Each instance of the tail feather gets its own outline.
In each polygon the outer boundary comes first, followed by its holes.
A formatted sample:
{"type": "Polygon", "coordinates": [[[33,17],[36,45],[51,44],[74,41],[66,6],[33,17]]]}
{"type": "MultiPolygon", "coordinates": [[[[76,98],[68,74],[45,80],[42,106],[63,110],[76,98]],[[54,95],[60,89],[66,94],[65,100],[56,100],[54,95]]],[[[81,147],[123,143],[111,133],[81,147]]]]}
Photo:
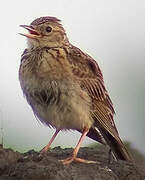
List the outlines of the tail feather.
{"type": "Polygon", "coordinates": [[[98,128],[101,134],[105,140],[107,145],[109,145],[109,146],[111,149],[114,155],[117,160],[121,160],[132,161],[132,157],[131,156],[127,150],[125,146],[119,137],[118,139],[117,137],[117,141],[106,129],[102,128],[98,127],[100,128],[98,128]],[[118,140],[119,138],[119,142],[118,140]]]}
{"type": "Polygon", "coordinates": [[[118,141],[110,134],[106,131],[107,132],[103,132],[104,139],[105,139],[107,143],[110,147],[113,152],[113,153],[115,156],[117,160],[121,159],[120,160],[132,161],[132,158],[125,146],[121,140],[120,138],[120,141],[118,141]]]}

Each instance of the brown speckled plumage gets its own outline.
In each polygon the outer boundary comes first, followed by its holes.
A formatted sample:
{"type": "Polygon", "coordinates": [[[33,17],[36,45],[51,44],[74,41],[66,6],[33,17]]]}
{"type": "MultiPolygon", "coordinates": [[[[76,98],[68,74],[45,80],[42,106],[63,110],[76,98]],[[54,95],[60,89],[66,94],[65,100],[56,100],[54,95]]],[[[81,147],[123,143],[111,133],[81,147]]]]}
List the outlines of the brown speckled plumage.
{"type": "Polygon", "coordinates": [[[48,22],[54,22],[58,23],[61,21],[55,17],[45,16],[47,17],[41,17],[34,20],[30,25],[38,25],[48,22]]]}
{"type": "MultiPolygon", "coordinates": [[[[113,104],[105,87],[102,73],[96,61],[91,57],[83,52],[78,48],[70,44],[66,36],[66,34],[58,19],[53,17],[42,17],[35,20],[31,23],[30,28],[26,26],[30,33],[30,35],[24,35],[28,38],[29,46],[24,52],[21,58],[21,64],[19,72],[20,83],[27,100],[36,115],[40,120],[40,121],[49,126],[56,128],[56,132],[50,143],[45,149],[46,151],[59,131],[65,129],[73,129],[83,133],[81,139],[86,135],[100,143],[109,145],[117,159],[127,160],[131,159],[119,136],[118,132],[113,119],[114,112],[113,104]],[[50,26],[52,30],[51,32],[46,32],[46,27],[50,26]]],[[[75,149],[73,155],[73,159],[77,159],[76,157],[80,144],[75,149]]],[[[64,162],[69,164],[72,160],[68,159],[64,162]]]]}

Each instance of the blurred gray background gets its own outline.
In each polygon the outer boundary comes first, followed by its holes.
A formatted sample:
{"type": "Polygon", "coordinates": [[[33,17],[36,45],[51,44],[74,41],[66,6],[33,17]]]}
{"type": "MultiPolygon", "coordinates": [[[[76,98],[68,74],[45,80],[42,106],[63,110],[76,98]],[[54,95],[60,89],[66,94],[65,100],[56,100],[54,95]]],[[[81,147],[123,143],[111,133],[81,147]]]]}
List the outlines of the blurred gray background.
{"type": "MultiPolygon", "coordinates": [[[[133,147],[139,150],[145,154],[145,67],[145,0],[67,0],[27,1],[29,0],[21,1],[16,0],[10,1],[6,0],[1,3],[0,12],[1,23],[0,34],[0,83],[0,142],[3,135],[4,146],[13,148],[19,151],[26,151],[30,149],[40,150],[46,145],[53,134],[54,130],[44,126],[38,123],[33,114],[31,109],[24,98],[19,83],[18,76],[18,72],[20,61],[20,57],[26,45],[26,38],[19,35],[18,33],[24,31],[18,26],[21,24],[29,24],[36,18],[43,16],[55,16],[61,19],[71,43],[78,47],[93,57],[99,64],[103,72],[105,83],[114,104],[116,112],[115,121],[122,139],[131,142],[133,147]]],[[[61,132],[53,143],[53,147],[59,145],[64,147],[75,146],[80,136],[78,132],[61,132]]],[[[87,137],[82,146],[84,146],[95,142],[87,137]]]]}

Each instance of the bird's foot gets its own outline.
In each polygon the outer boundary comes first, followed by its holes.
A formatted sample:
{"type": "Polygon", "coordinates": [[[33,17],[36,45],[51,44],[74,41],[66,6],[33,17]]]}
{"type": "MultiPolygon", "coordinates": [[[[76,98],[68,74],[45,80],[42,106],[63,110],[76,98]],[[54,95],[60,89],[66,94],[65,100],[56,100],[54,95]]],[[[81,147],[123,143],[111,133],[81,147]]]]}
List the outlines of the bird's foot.
{"type": "Polygon", "coordinates": [[[94,161],[91,161],[79,158],[72,156],[70,157],[69,157],[63,160],[58,160],[61,162],[65,165],[68,164],[72,163],[74,160],[76,162],[89,164],[90,163],[98,163],[94,161]]]}

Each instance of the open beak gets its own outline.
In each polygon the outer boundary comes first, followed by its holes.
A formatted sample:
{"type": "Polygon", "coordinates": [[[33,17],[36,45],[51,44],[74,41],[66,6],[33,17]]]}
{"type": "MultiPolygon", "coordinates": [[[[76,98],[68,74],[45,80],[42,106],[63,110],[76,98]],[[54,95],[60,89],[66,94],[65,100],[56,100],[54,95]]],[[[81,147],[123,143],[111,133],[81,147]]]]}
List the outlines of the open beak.
{"type": "Polygon", "coordinates": [[[18,34],[28,37],[26,38],[30,38],[37,39],[35,38],[40,37],[40,33],[33,28],[32,26],[24,25],[20,25],[20,27],[22,27],[28,30],[29,34],[24,34],[20,33],[18,34]]]}

